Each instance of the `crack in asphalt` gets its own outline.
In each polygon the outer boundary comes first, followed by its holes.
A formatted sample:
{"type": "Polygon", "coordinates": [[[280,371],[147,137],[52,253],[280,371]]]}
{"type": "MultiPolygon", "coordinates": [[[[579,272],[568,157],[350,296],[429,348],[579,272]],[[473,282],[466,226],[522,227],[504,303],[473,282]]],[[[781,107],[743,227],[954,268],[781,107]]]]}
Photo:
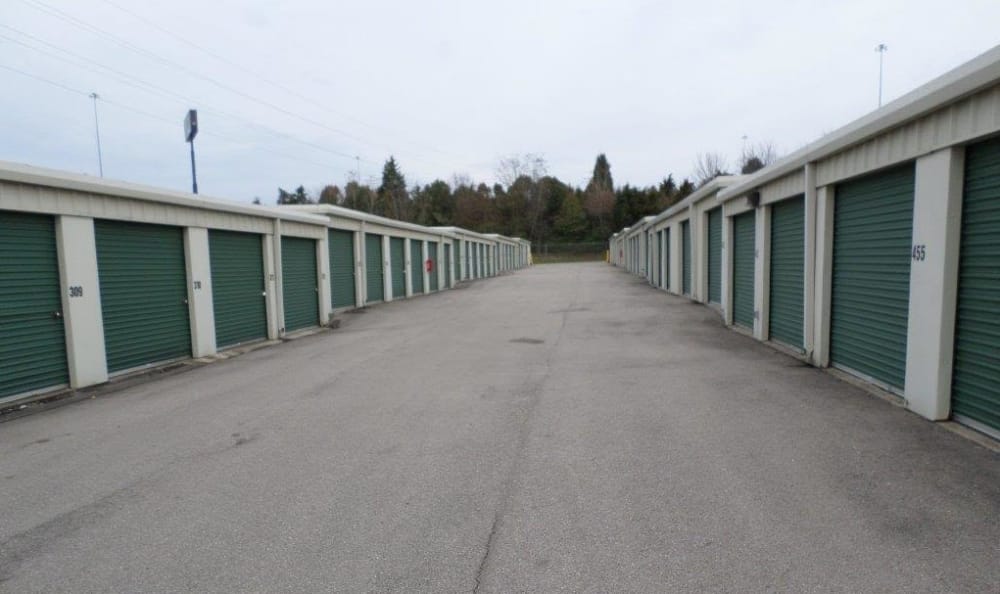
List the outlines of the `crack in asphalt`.
{"type": "MultiPolygon", "coordinates": [[[[569,315],[582,310],[576,309],[578,291],[571,291],[573,296],[568,306],[560,311],[561,321],[554,341],[546,352],[542,376],[527,383],[525,391],[528,396],[528,402],[523,410],[523,414],[519,427],[517,443],[510,468],[504,480],[499,503],[483,547],[483,553],[475,574],[472,594],[479,594],[494,548],[494,544],[503,526],[504,517],[508,511],[515,491],[515,483],[521,472],[521,467],[524,460],[524,454],[531,431],[531,420],[541,399],[541,395],[552,374],[552,362],[563,337],[569,315]]],[[[579,272],[573,281],[579,281],[579,272]]]]}

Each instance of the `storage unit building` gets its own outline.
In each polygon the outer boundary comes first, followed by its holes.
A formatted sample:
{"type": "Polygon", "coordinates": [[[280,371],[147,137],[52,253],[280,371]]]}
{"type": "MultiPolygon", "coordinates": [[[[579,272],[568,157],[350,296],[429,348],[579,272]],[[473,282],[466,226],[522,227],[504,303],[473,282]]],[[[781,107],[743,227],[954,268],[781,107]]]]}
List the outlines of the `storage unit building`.
{"type": "Polygon", "coordinates": [[[756,326],[755,336],[799,349],[802,358],[820,367],[832,366],[901,396],[904,405],[928,419],[954,419],[998,437],[1000,337],[998,330],[997,219],[1000,190],[1000,48],[996,48],[749,176],[718,196],[725,204],[755,201],[757,237],[763,243],[757,268],[757,297],[763,323],[756,326]]]}

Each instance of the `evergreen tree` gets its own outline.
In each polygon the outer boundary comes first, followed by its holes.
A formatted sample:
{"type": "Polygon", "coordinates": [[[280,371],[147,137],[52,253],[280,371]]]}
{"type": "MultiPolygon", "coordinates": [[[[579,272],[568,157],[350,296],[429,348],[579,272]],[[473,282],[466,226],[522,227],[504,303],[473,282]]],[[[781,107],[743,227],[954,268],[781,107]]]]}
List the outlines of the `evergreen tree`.
{"type": "Polygon", "coordinates": [[[278,190],[278,195],[277,204],[284,205],[315,204],[314,200],[306,193],[303,186],[300,185],[294,192],[288,192],[279,187],[278,190]]]}
{"type": "Polygon", "coordinates": [[[321,191],[318,202],[322,204],[340,205],[343,201],[343,196],[339,187],[335,185],[326,185],[321,191]]]}
{"type": "Polygon", "coordinates": [[[382,176],[382,182],[377,191],[378,203],[377,214],[399,220],[407,220],[409,216],[409,196],[406,186],[405,178],[399,170],[394,159],[391,155],[384,165],[382,176]]]}
{"type": "Polygon", "coordinates": [[[579,241],[586,232],[587,228],[587,217],[579,198],[575,192],[569,192],[564,198],[554,225],[556,232],[561,238],[574,241],[579,241]]]}
{"type": "Polygon", "coordinates": [[[592,176],[585,189],[582,203],[587,215],[589,215],[592,221],[593,234],[600,237],[605,237],[611,233],[615,208],[615,198],[614,187],[609,164],[606,155],[602,153],[596,159],[592,176]]]}

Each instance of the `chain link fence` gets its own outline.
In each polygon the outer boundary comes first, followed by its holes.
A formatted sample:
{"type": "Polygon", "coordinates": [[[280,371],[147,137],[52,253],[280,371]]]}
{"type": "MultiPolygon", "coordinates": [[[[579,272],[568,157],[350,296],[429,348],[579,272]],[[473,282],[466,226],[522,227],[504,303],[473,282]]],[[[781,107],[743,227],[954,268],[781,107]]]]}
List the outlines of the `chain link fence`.
{"type": "Polygon", "coordinates": [[[546,242],[532,245],[532,252],[535,263],[578,261],[599,261],[604,259],[609,245],[605,242],[546,242]]]}

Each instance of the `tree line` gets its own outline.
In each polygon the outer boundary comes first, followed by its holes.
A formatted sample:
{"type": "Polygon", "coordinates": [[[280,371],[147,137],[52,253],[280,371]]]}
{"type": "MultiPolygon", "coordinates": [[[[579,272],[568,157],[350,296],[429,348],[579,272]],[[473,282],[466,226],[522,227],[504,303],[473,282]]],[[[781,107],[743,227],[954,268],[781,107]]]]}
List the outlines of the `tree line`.
{"type": "MultiPolygon", "coordinates": [[[[597,155],[590,179],[584,188],[574,187],[549,174],[543,157],[532,154],[516,155],[502,159],[497,168],[497,181],[492,186],[456,175],[450,183],[440,179],[426,185],[409,187],[396,160],[392,156],[384,163],[380,186],[373,188],[354,179],[343,186],[326,185],[315,196],[300,186],[291,192],[278,188],[277,204],[331,204],[425,226],[455,226],[479,232],[521,237],[538,244],[553,243],[604,242],[610,234],[647,216],[658,213],[683,199],[716,176],[729,174],[729,166],[716,152],[698,155],[694,179],[683,178],[678,184],[671,173],[654,186],[640,187],[627,184],[616,188],[611,173],[611,166],[605,154],[597,155]]],[[[737,164],[740,173],[750,173],[774,161],[775,152],[769,143],[744,149],[737,164]]]]}

